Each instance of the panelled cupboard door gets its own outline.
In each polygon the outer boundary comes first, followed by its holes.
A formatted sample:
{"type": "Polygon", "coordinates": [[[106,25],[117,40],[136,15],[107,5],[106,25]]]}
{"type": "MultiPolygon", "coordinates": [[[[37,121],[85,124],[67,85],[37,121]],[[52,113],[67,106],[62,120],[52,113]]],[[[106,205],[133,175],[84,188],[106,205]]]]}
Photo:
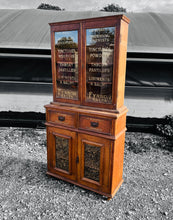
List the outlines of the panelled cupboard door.
{"type": "Polygon", "coordinates": [[[112,145],[111,141],[106,139],[89,135],[82,134],[78,134],[78,154],[79,158],[78,169],[78,182],[81,184],[94,189],[106,192],[109,192],[110,182],[110,168],[111,166],[110,161],[112,145]]]}
{"type": "Polygon", "coordinates": [[[47,130],[47,146],[48,172],[50,172],[75,181],[76,177],[75,151],[76,141],[76,134],[77,133],[66,130],[56,128],[52,127],[48,127],[47,130]]]}

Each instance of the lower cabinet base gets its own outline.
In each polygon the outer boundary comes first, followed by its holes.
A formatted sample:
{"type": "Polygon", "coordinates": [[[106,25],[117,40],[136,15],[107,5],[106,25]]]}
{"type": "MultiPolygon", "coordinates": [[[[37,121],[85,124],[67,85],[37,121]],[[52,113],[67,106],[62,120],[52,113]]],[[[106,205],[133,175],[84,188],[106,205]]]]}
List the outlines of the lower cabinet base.
{"type": "Polygon", "coordinates": [[[123,182],[123,179],[122,179],[112,194],[106,193],[103,192],[86,186],[80,184],[75,181],[68,179],[56,174],[52,173],[48,171],[47,170],[46,174],[54,177],[65,181],[73,184],[86,189],[97,193],[102,195],[106,197],[107,197],[108,200],[111,200],[115,195],[119,189],[123,182]]]}
{"type": "Polygon", "coordinates": [[[68,108],[61,106],[50,105],[46,107],[47,115],[47,174],[71,183],[89,190],[93,191],[106,197],[109,199],[113,198],[116,193],[122,184],[124,151],[126,116],[127,109],[126,109],[120,113],[116,113],[104,112],[96,110],[91,112],[87,109],[82,108],[68,108]]]}
{"type": "Polygon", "coordinates": [[[112,199],[115,195],[119,189],[122,184],[124,180],[122,179],[114,191],[110,196],[109,198],[108,196],[108,200],[112,199]]]}

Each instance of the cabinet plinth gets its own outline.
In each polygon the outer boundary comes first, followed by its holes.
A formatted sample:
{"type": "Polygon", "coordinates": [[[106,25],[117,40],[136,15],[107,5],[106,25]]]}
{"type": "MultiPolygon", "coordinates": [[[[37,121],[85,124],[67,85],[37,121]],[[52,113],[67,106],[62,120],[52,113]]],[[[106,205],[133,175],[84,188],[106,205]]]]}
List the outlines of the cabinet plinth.
{"type": "Polygon", "coordinates": [[[128,26],[129,20],[123,15],[105,17],[55,23],[50,24],[51,28],[52,77],[53,83],[53,102],[45,106],[46,110],[47,142],[47,160],[48,174],[101,194],[110,198],[112,198],[122,183],[125,133],[126,129],[126,117],[127,109],[124,105],[125,71],[126,63],[127,40],[128,26]]]}

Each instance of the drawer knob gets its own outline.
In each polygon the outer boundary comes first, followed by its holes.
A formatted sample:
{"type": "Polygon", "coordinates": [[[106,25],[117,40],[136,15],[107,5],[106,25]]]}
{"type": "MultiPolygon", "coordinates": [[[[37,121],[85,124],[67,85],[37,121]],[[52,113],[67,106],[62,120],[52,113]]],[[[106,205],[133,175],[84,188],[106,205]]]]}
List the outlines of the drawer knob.
{"type": "Polygon", "coordinates": [[[65,121],[65,117],[63,116],[58,116],[58,120],[61,121],[65,121]]]}
{"type": "Polygon", "coordinates": [[[94,127],[98,127],[99,123],[97,122],[91,122],[91,126],[94,127]]]}

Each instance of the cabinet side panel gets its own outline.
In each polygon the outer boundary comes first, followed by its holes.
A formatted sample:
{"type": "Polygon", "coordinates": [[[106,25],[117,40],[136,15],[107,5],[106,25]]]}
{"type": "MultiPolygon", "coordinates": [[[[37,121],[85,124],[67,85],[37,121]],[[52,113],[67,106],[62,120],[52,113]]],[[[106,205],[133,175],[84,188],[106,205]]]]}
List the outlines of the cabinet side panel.
{"type": "Polygon", "coordinates": [[[125,134],[125,132],[124,131],[120,137],[114,142],[113,157],[113,166],[112,181],[111,194],[113,194],[113,193],[118,186],[122,180],[123,170],[124,151],[125,134]]]}
{"type": "Polygon", "coordinates": [[[118,76],[117,91],[118,89],[117,98],[117,104],[116,102],[117,109],[124,105],[124,98],[125,84],[126,66],[127,48],[128,29],[128,24],[122,20],[121,22],[120,29],[120,38],[119,53],[118,70],[118,76]]]}
{"type": "Polygon", "coordinates": [[[125,113],[121,115],[119,115],[121,116],[116,119],[115,120],[115,125],[114,130],[115,128],[114,135],[117,136],[118,136],[122,133],[120,132],[124,132],[126,129],[126,113],[125,113]]]}
{"type": "Polygon", "coordinates": [[[55,42],[54,33],[52,29],[51,30],[51,60],[52,74],[53,91],[53,101],[57,100],[56,99],[56,82],[55,67],[55,55],[54,48],[55,42]]]}
{"type": "Polygon", "coordinates": [[[53,141],[53,135],[52,137],[50,129],[51,128],[47,127],[47,170],[50,171],[51,169],[52,166],[53,168],[53,162],[52,158],[54,158],[53,151],[52,152],[52,147],[51,147],[54,143],[53,144],[54,139],[53,141]]]}

